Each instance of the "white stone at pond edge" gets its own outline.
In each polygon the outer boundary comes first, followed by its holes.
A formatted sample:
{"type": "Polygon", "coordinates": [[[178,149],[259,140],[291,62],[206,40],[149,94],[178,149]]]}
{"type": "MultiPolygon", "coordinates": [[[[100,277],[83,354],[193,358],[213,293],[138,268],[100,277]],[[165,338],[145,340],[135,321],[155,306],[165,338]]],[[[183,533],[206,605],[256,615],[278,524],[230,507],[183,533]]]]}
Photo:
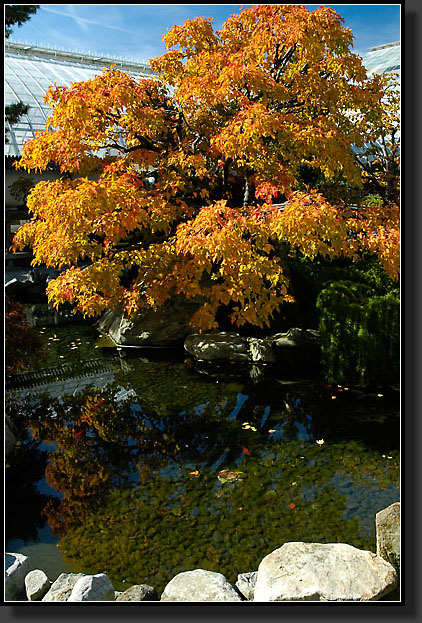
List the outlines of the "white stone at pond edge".
{"type": "Polygon", "coordinates": [[[254,592],[257,576],[257,571],[253,572],[245,573],[238,575],[235,585],[242,594],[247,600],[252,601],[254,597],[254,592]]]}
{"type": "Polygon", "coordinates": [[[182,572],[177,575],[168,583],[163,592],[161,597],[161,601],[185,601],[196,602],[211,601],[226,602],[230,601],[238,602],[243,600],[232,585],[226,580],[225,576],[220,573],[199,569],[190,571],[182,572]]]}
{"type": "Polygon", "coordinates": [[[90,575],[86,575],[78,580],[74,586],[72,592],[67,601],[69,602],[92,601],[115,601],[114,588],[110,580],[106,574],[100,573],[102,574],[90,575]]]}
{"type": "Polygon", "coordinates": [[[144,585],[134,585],[122,592],[116,597],[116,601],[159,601],[158,593],[154,588],[148,585],[142,584],[144,585]]]}
{"type": "Polygon", "coordinates": [[[376,514],[377,555],[392,564],[399,573],[400,566],[400,503],[396,502],[376,514]]]}
{"type": "Polygon", "coordinates": [[[28,601],[34,601],[41,600],[44,595],[46,594],[50,587],[50,581],[45,573],[41,569],[36,569],[28,573],[25,578],[25,584],[26,594],[28,601]]]}
{"type": "Polygon", "coordinates": [[[397,587],[397,574],[393,566],[371,552],[358,549],[346,544],[326,544],[295,542],[290,542],[275,550],[264,558],[259,565],[253,601],[376,601],[397,587]]]}
{"type": "Polygon", "coordinates": [[[84,574],[80,573],[76,574],[70,573],[61,573],[53,584],[47,594],[42,599],[43,602],[58,601],[58,602],[67,601],[75,585],[79,579],[84,577],[84,574]]]}
{"type": "Polygon", "coordinates": [[[22,599],[25,597],[25,577],[34,567],[31,559],[28,557],[18,553],[5,553],[5,600],[10,601],[22,599]]]}

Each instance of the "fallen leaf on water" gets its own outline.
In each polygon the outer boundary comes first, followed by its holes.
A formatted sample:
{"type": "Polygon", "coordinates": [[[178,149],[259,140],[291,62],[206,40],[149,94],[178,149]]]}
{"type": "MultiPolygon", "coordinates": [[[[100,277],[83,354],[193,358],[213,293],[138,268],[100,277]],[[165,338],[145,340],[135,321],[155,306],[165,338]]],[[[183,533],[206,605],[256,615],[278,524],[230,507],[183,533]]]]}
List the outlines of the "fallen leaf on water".
{"type": "Polygon", "coordinates": [[[276,429],[270,429],[268,432],[271,434],[277,432],[276,429]]]}
{"type": "Polygon", "coordinates": [[[227,482],[233,482],[239,480],[244,476],[244,472],[239,471],[223,470],[222,469],[217,475],[218,480],[223,484],[227,482]]]}
{"type": "Polygon", "coordinates": [[[241,447],[243,451],[246,455],[250,456],[252,455],[251,451],[247,448],[243,446],[241,446],[241,447]]]}
{"type": "Polygon", "coordinates": [[[189,475],[197,476],[199,475],[199,471],[197,470],[193,470],[195,471],[189,472],[189,475]]]}
{"type": "Polygon", "coordinates": [[[293,503],[291,503],[287,506],[291,509],[292,509],[296,507],[297,506],[293,503]]]}

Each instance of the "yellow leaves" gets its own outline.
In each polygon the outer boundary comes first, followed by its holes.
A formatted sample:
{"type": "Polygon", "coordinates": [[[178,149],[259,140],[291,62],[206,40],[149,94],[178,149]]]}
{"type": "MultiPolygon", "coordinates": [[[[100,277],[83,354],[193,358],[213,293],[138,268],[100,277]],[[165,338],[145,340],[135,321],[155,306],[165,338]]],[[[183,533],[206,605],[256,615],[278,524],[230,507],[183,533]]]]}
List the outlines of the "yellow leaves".
{"type": "MultiPolygon", "coordinates": [[[[71,301],[86,315],[120,303],[128,315],[136,313],[142,305],[156,308],[174,294],[204,300],[192,322],[202,329],[216,327],[216,312],[220,306],[230,306],[234,324],[267,324],[282,302],[293,301],[276,247],[280,242],[310,258],[346,256],[356,259],[363,249],[377,254],[391,276],[398,274],[398,228],[396,215],[384,207],[384,216],[368,210],[349,218],[342,207],[332,206],[318,192],[296,193],[298,171],[305,165],[320,170],[329,181],[339,174],[347,183],[360,181],[350,146],[367,138],[363,133],[380,123],[379,95],[389,90],[380,80],[367,81],[360,59],[348,51],[352,36],[334,11],[322,7],[313,12],[301,5],[257,5],[229,18],[219,33],[213,33],[212,20],[201,17],[171,29],[165,37],[167,53],[150,63],[160,78],[136,79],[111,67],[87,82],[75,82],[69,87],[50,87],[46,99],[53,110],[45,131],[26,144],[20,165],[29,170],[45,169],[51,160],[72,177],[36,185],[27,201],[34,218],[17,232],[13,248],[33,247],[35,264],[64,267],[88,258],[92,264],[83,271],[71,268],[48,286],[51,302],[71,301]],[[119,281],[125,268],[136,274],[124,288],[119,281]],[[288,197],[284,210],[271,204],[288,197]]],[[[391,111],[383,120],[387,128],[394,128],[397,100],[392,97],[391,111]]]]}

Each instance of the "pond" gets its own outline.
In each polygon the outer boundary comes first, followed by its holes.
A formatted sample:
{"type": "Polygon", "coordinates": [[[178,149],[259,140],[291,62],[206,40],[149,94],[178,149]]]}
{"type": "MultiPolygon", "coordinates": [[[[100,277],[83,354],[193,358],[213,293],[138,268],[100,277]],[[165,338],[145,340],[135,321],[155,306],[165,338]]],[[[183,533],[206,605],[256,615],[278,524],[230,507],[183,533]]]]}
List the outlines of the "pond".
{"type": "Polygon", "coordinates": [[[325,385],[317,379],[285,378],[271,365],[254,369],[236,364],[200,366],[181,351],[126,349],[117,351],[88,324],[50,325],[40,323],[37,328],[45,344],[45,355],[30,375],[15,377],[7,384],[7,410],[24,439],[9,459],[6,474],[6,526],[7,552],[57,544],[65,568],[74,572],[107,573],[118,591],[138,583],[149,583],[160,592],[175,574],[198,567],[221,572],[234,584],[238,574],[256,570],[261,558],[287,541],[301,541],[325,543],[342,542],[375,552],[375,513],[399,499],[400,465],[399,391],[392,389],[365,391],[358,388],[325,385]]]}

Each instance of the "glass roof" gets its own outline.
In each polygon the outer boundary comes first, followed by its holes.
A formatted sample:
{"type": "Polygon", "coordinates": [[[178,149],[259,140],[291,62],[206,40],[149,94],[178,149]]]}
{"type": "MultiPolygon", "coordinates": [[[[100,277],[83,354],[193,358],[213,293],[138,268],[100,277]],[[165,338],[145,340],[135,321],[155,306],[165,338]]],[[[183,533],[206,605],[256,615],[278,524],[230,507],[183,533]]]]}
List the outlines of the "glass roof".
{"type": "Polygon", "coordinates": [[[396,72],[400,74],[401,49],[400,42],[396,42],[372,48],[362,59],[367,70],[368,74],[380,73],[387,73],[396,72]]]}
{"type": "Polygon", "coordinates": [[[96,75],[101,74],[103,67],[113,65],[133,75],[145,75],[153,73],[148,65],[118,59],[85,55],[79,55],[75,53],[57,51],[28,45],[6,42],[5,47],[5,105],[21,102],[29,106],[28,114],[22,115],[17,124],[11,127],[6,123],[8,142],[5,146],[5,155],[15,157],[21,155],[22,146],[26,140],[34,138],[36,132],[45,129],[45,125],[51,110],[48,104],[44,104],[44,96],[50,86],[55,82],[61,86],[70,86],[71,82],[76,82],[91,79],[96,75]]]}
{"type": "MultiPolygon", "coordinates": [[[[5,42],[5,105],[20,102],[29,105],[28,114],[22,116],[16,125],[11,128],[7,126],[8,142],[5,146],[5,156],[21,156],[22,147],[25,141],[34,137],[36,131],[43,130],[51,108],[43,102],[45,93],[54,82],[61,86],[70,86],[71,82],[87,80],[102,73],[102,68],[114,64],[118,68],[133,75],[145,75],[153,73],[148,65],[113,58],[99,57],[36,47],[19,43],[5,42]]],[[[370,50],[363,60],[369,74],[395,71],[400,73],[400,42],[377,47],[370,50]]]]}

